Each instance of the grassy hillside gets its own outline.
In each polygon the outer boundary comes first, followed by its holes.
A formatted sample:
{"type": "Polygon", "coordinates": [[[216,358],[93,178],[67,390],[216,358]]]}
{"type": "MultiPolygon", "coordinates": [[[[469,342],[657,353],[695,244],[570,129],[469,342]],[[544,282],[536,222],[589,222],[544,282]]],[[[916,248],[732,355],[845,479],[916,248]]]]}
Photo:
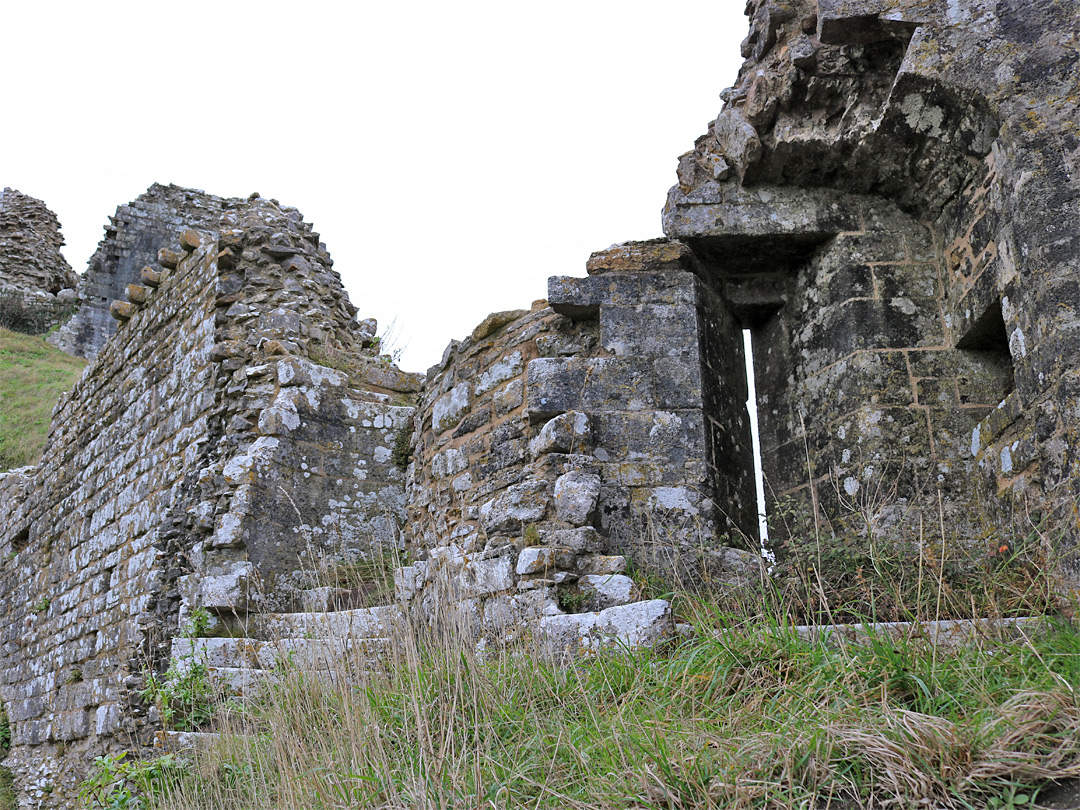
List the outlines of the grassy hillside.
{"type": "Polygon", "coordinates": [[[68,355],[47,344],[41,336],[30,336],[0,328],[0,471],[35,463],[39,457],[49,428],[52,410],[61,394],[71,388],[82,372],[86,361],[68,355]]]}

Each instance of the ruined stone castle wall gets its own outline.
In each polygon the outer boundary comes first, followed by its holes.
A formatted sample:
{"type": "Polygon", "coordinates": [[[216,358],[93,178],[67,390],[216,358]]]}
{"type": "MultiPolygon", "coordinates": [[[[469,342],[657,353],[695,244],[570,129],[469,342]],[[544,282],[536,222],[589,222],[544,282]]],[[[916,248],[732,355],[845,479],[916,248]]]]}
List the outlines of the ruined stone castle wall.
{"type": "Polygon", "coordinates": [[[188,229],[215,230],[222,211],[223,199],[197,190],[155,184],[131,203],[120,206],[105,227],[105,235],[78,281],[77,290],[80,306],[75,316],[49,339],[52,344],[68,353],[92,359],[117,329],[116,320],[109,315],[112,301],[125,299],[126,285],[141,284],[140,273],[143,267],[156,264],[158,250],[164,246],[177,245],[182,232],[188,229]]]}
{"type": "Polygon", "coordinates": [[[611,577],[632,597],[633,585],[622,573],[625,560],[673,578],[697,581],[719,563],[711,556],[726,544],[755,545],[756,521],[743,357],[733,317],[718,305],[717,293],[697,275],[685,246],[663,241],[619,245],[591,257],[586,278],[558,277],[549,281],[549,302],[537,302],[532,311],[491,315],[465,342],[451,344],[441,364],[431,370],[419,404],[409,488],[410,537],[416,560],[400,576],[401,593],[435,610],[430,587],[438,571],[451,567],[486,628],[520,631],[522,616],[559,614],[570,603],[607,607],[606,596],[591,590],[594,576],[611,577]]]}
{"type": "Polygon", "coordinates": [[[62,290],[74,288],[77,278],[60,252],[64,243],[57,217],[41,201],[10,188],[4,188],[0,193],[0,287],[15,288],[25,292],[38,292],[54,295],[62,290]]]}
{"type": "Polygon", "coordinates": [[[317,235],[295,210],[257,199],[222,201],[222,214],[213,231],[184,230],[174,247],[163,246],[109,311],[119,326],[58,409],[40,465],[0,476],[0,547],[5,555],[3,677],[0,692],[13,727],[12,754],[6,759],[29,807],[68,806],[93,754],[149,746],[157,723],[138,696],[144,671],[167,667],[171,640],[196,607],[209,611],[212,626],[241,629],[250,611],[298,607],[318,585],[319,565],[370,554],[373,546],[401,543],[404,473],[391,460],[397,434],[410,426],[417,380],[376,355],[373,322],[359,324],[317,235]]]}
{"type": "Polygon", "coordinates": [[[197,485],[199,504],[174,541],[180,619],[193,608],[204,608],[227,622],[241,622],[248,611],[299,608],[305,591],[317,586],[318,571],[330,560],[344,561],[368,554],[373,546],[398,546],[404,513],[403,473],[391,459],[397,432],[409,428],[417,379],[377,357],[372,323],[360,324],[318,236],[294,209],[256,198],[245,202],[227,202],[221,223],[218,310],[213,355],[222,370],[220,432],[197,485]]]}
{"type": "Polygon", "coordinates": [[[78,783],[91,757],[110,747],[126,747],[136,723],[125,711],[129,677],[142,672],[146,625],[153,623],[164,575],[157,548],[164,515],[184,505],[177,485],[197,467],[201,449],[209,437],[217,370],[213,362],[215,257],[207,250],[191,254],[163,284],[162,288],[87,368],[74,390],[60,401],[40,465],[0,476],[0,552],[5,560],[0,578],[0,613],[4,614],[0,693],[12,724],[12,751],[6,760],[31,805],[49,806],[64,801],[64,791],[78,783]]]}
{"type": "Polygon", "coordinates": [[[682,158],[665,213],[665,234],[685,241],[720,285],[741,322],[755,330],[766,476],[778,493],[802,491],[828,521],[862,511],[873,523],[902,527],[909,504],[919,500],[944,513],[951,537],[968,543],[994,528],[1023,535],[1039,524],[1067,549],[1076,547],[1075,371],[1078,137],[1076,6],[1053,2],[964,3],[850,0],[748,3],[751,29],[742,49],[747,61],[710,131],[682,158]],[[883,213],[880,221],[867,215],[866,205],[883,213]]]}
{"type": "Polygon", "coordinates": [[[57,218],[41,201],[6,187],[0,193],[0,326],[32,334],[42,334],[71,314],[75,298],[74,288],[77,278],[60,252],[60,247],[64,244],[57,218]]]}

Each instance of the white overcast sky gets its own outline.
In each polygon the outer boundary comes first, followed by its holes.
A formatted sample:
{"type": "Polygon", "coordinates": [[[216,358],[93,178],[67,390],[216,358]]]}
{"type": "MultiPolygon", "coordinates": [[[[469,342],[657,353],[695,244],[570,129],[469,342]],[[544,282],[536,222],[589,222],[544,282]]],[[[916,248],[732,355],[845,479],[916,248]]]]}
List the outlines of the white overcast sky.
{"type": "Polygon", "coordinates": [[[376,316],[382,328],[396,318],[405,369],[421,371],[438,360],[448,340],[465,336],[491,311],[524,308],[545,295],[549,275],[583,275],[588,254],[616,242],[660,236],[660,212],[678,160],[720,110],[719,91],[735,82],[746,25],[742,0],[589,0],[417,2],[141,2],[5,2],[2,28],[3,121],[0,127],[0,184],[42,198],[61,220],[69,263],[81,273],[115,207],[136,197],[155,181],[199,188],[224,196],[245,196],[254,191],[300,209],[321,233],[361,317],[376,316]]]}

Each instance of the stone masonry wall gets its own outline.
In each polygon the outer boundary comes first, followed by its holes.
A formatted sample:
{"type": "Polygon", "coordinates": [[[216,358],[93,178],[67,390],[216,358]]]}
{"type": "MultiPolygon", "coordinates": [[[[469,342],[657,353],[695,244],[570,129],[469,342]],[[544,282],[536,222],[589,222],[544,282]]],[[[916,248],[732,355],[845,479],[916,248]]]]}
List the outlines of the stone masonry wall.
{"type": "Polygon", "coordinates": [[[431,616],[443,594],[432,586],[448,568],[461,588],[453,597],[473,604],[479,624],[499,638],[530,631],[530,619],[582,609],[598,610],[636,600],[638,587],[623,572],[627,561],[670,578],[697,581],[709,574],[730,574],[733,562],[744,562],[717,534],[721,528],[739,545],[756,543],[752,465],[741,349],[728,350],[735,336],[733,318],[714,306],[716,294],[698,277],[686,247],[662,241],[615,246],[590,258],[588,278],[555,277],[549,281],[550,308],[540,301],[531,310],[492,315],[465,342],[450,344],[441,364],[431,369],[419,405],[408,494],[410,550],[416,560],[399,575],[399,592],[431,616]],[[711,342],[717,350],[703,355],[700,345],[711,342]]]}
{"type": "Polygon", "coordinates": [[[0,576],[0,614],[4,615],[0,693],[12,724],[12,750],[4,765],[15,773],[24,806],[63,806],[94,754],[126,745],[136,723],[125,711],[130,677],[142,671],[146,627],[153,622],[162,588],[163,570],[156,545],[163,515],[182,506],[176,486],[199,464],[199,448],[209,437],[216,371],[210,357],[214,339],[214,254],[204,249],[189,256],[129,328],[108,345],[57,407],[53,426],[40,465],[0,476],[0,553],[5,561],[0,576]]]}
{"type": "Polygon", "coordinates": [[[75,298],[74,288],[77,278],[59,250],[64,243],[57,217],[41,201],[6,187],[0,193],[0,326],[32,334],[43,333],[70,314],[75,298]]]}
{"type": "Polygon", "coordinates": [[[940,525],[951,543],[978,544],[993,530],[1021,538],[1035,526],[1063,552],[1063,570],[1075,573],[1080,524],[1080,174],[1080,8],[1058,0],[749,0],[745,63],[717,118],[682,158],[662,217],[667,240],[617,245],[590,258],[587,278],[553,277],[546,303],[489,317],[421,380],[378,356],[374,321],[358,322],[320,238],[296,211],[258,197],[235,201],[160,185],[119,211],[80,285],[81,311],[58,342],[96,360],[59,406],[41,465],[0,475],[0,696],[13,723],[12,767],[24,807],[66,807],[93,754],[148,744],[157,722],[136,696],[143,668],[164,669],[176,630],[195,607],[211,611],[215,632],[242,633],[253,612],[339,606],[313,572],[393,548],[410,559],[395,575],[398,597],[431,620],[446,597],[466,604],[487,636],[505,641],[538,629],[582,648],[626,606],[639,625],[670,632],[670,607],[660,599],[640,604],[628,563],[691,582],[706,578],[737,586],[759,560],[741,330],[752,331],[770,509],[792,501],[838,531],[873,531],[911,540],[919,521],[940,525]]]}
{"type": "Polygon", "coordinates": [[[89,359],[97,354],[116,330],[116,320],[110,316],[111,301],[124,299],[127,284],[141,284],[140,275],[142,267],[155,264],[158,251],[163,246],[176,245],[182,232],[189,229],[215,231],[222,212],[223,199],[197,190],[154,184],[142,195],[130,203],[118,207],[105,228],[105,235],[78,281],[77,291],[81,306],[74,317],[49,339],[53,345],[69,353],[89,359]]]}
{"type": "Polygon", "coordinates": [[[59,250],[64,244],[58,219],[41,201],[10,188],[4,188],[0,193],[0,286],[55,295],[62,290],[74,288],[77,278],[59,250]]]}
{"type": "Polygon", "coordinates": [[[260,608],[297,606],[306,581],[327,558],[342,560],[366,553],[371,545],[400,545],[399,528],[404,518],[403,473],[391,459],[397,429],[408,429],[412,414],[411,395],[420,387],[416,375],[405,375],[375,356],[373,321],[360,325],[317,234],[290,209],[281,210],[271,200],[225,212],[222,315],[215,352],[230,375],[226,388],[231,404],[226,417],[230,452],[222,456],[201,485],[200,521],[213,532],[197,549],[208,577],[185,577],[180,588],[187,605],[243,615],[253,598],[260,608]],[[313,358],[338,365],[340,370],[313,363],[313,358]]]}
{"type": "Polygon", "coordinates": [[[255,197],[247,201],[221,200],[222,216],[213,231],[183,231],[176,251],[166,246],[125,290],[127,301],[113,301],[108,310],[120,325],[54,413],[54,423],[40,466],[0,475],[0,547],[6,553],[4,615],[2,698],[13,726],[13,750],[7,759],[26,807],[67,807],[92,758],[106,751],[148,747],[159,724],[138,696],[146,669],[161,671],[168,665],[171,639],[194,607],[209,610],[214,628],[241,631],[250,611],[297,606],[314,587],[319,564],[370,554],[373,546],[400,543],[404,473],[390,461],[398,432],[410,425],[417,380],[376,355],[373,320],[359,323],[317,235],[295,210],[255,197]]]}
{"type": "Polygon", "coordinates": [[[954,540],[972,543],[996,526],[1005,534],[1027,535],[1034,525],[1059,545],[1067,568],[1080,534],[1075,504],[1080,483],[1076,438],[1078,195],[1078,13],[1077,5],[1049,0],[958,3],[916,0],[755,0],[746,7],[752,24],[742,51],[747,60],[717,119],[683,158],[663,216],[667,236],[685,240],[705,267],[721,280],[725,296],[743,324],[755,330],[766,475],[777,493],[803,491],[827,519],[842,521],[859,511],[879,525],[911,528],[916,500],[944,516],[954,540]]]}

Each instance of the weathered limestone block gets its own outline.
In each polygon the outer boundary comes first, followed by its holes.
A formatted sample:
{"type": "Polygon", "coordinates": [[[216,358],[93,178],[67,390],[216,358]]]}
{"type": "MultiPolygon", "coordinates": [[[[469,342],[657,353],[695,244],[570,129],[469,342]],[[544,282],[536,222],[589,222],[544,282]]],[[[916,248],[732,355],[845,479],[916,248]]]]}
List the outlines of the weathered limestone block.
{"type": "Polygon", "coordinates": [[[479,341],[488,337],[503,327],[528,314],[528,310],[513,310],[494,313],[490,314],[485,320],[475,328],[471,336],[473,341],[479,341]]]}
{"type": "Polygon", "coordinates": [[[550,504],[550,488],[547,482],[540,480],[531,480],[512,486],[499,495],[483,504],[480,508],[481,525],[487,535],[514,533],[520,533],[526,524],[541,522],[550,504]]]}
{"type": "Polygon", "coordinates": [[[407,601],[413,599],[423,587],[427,578],[426,563],[422,560],[407,566],[403,566],[395,569],[393,574],[395,591],[395,597],[401,601],[407,601]]]}
{"type": "Polygon", "coordinates": [[[541,573],[553,573],[557,570],[570,570],[575,567],[576,555],[570,549],[548,546],[527,546],[519,554],[515,571],[520,575],[525,575],[541,573]]]}
{"type": "Polygon", "coordinates": [[[746,120],[738,110],[729,108],[724,110],[716,119],[713,129],[714,138],[720,146],[723,158],[733,167],[740,183],[752,178],[753,172],[761,158],[763,151],[761,141],[753,125],[746,120]]]}
{"type": "Polygon", "coordinates": [[[491,366],[477,378],[474,388],[474,394],[478,397],[502,383],[520,375],[523,369],[522,351],[515,351],[491,366]]]}
{"type": "Polygon", "coordinates": [[[110,306],[110,315],[115,319],[121,321],[127,321],[132,317],[135,311],[134,305],[129,302],[116,300],[112,302],[110,306]]]}
{"type": "Polygon", "coordinates": [[[554,484],[554,494],[556,513],[559,519],[574,526],[582,526],[590,524],[595,518],[601,486],[600,476],[579,471],[570,471],[559,477],[554,484]]]}
{"type": "Polygon", "coordinates": [[[555,417],[547,422],[536,437],[530,441],[529,448],[534,457],[549,453],[565,453],[586,452],[591,444],[592,432],[588,415],[581,412],[568,412],[555,417]]]}
{"type": "Polygon", "coordinates": [[[341,372],[300,357],[289,357],[277,362],[277,381],[282,386],[324,387],[344,388],[348,383],[348,376],[341,372]]]}
{"type": "Polygon", "coordinates": [[[665,239],[625,242],[591,254],[586,264],[587,271],[590,275],[599,274],[630,272],[688,270],[694,267],[693,255],[687,246],[676,241],[665,239]]]}
{"type": "Polygon", "coordinates": [[[541,636],[554,654],[571,655],[587,654],[609,646],[635,647],[656,645],[674,634],[673,616],[669,603],[664,600],[651,600],[612,608],[592,613],[545,616],[540,623],[541,636]]]}
{"type": "Polygon", "coordinates": [[[478,560],[471,560],[462,567],[462,580],[467,596],[480,596],[510,590],[514,585],[514,570],[513,559],[510,554],[503,554],[496,557],[478,560]]]}
{"type": "Polygon", "coordinates": [[[640,590],[630,577],[623,574],[587,574],[580,577],[577,581],[575,589],[586,597],[585,608],[592,611],[599,611],[612,607],[629,604],[640,598],[640,590]]]}
{"type": "Polygon", "coordinates": [[[586,374],[590,366],[589,362],[578,358],[537,358],[528,364],[527,398],[530,416],[533,421],[545,421],[559,414],[576,409],[580,411],[582,402],[582,390],[586,383],[586,374]]]}
{"type": "Polygon", "coordinates": [[[431,469],[433,478],[444,478],[454,476],[467,468],[468,460],[464,453],[459,448],[451,448],[443,452],[436,454],[432,460],[431,469]]]}
{"type": "Polygon", "coordinates": [[[681,304],[694,305],[697,299],[694,276],[689,270],[680,267],[667,270],[648,269],[631,272],[606,272],[600,276],[589,276],[585,278],[559,276],[548,278],[548,299],[551,307],[558,313],[574,320],[597,320],[601,306],[619,306],[630,307],[642,304],[681,304]]]}
{"type": "Polygon", "coordinates": [[[457,425],[468,407],[470,402],[470,384],[464,382],[455,386],[444,396],[436,401],[432,409],[432,425],[435,433],[441,433],[457,425]]]}
{"type": "Polygon", "coordinates": [[[255,586],[253,581],[254,567],[251,562],[237,562],[222,567],[221,572],[201,577],[196,597],[196,605],[211,611],[220,612],[228,612],[235,611],[246,612],[255,586]]]}
{"type": "Polygon", "coordinates": [[[164,280],[167,274],[165,270],[160,271],[148,266],[141,268],[140,275],[140,279],[145,286],[153,288],[159,287],[164,280]]]}
{"type": "Polygon", "coordinates": [[[126,288],[126,295],[129,301],[137,305],[145,303],[149,294],[148,288],[144,286],[133,284],[129,284],[126,288]]]}
{"type": "Polygon", "coordinates": [[[603,555],[595,554],[582,557],[578,562],[577,569],[579,574],[588,575],[601,575],[622,574],[627,570],[627,561],[624,555],[603,555]]]}
{"type": "Polygon", "coordinates": [[[596,528],[589,526],[570,529],[561,529],[543,528],[539,529],[539,535],[542,543],[559,548],[564,548],[574,553],[597,552],[603,549],[605,541],[596,528]]]}

